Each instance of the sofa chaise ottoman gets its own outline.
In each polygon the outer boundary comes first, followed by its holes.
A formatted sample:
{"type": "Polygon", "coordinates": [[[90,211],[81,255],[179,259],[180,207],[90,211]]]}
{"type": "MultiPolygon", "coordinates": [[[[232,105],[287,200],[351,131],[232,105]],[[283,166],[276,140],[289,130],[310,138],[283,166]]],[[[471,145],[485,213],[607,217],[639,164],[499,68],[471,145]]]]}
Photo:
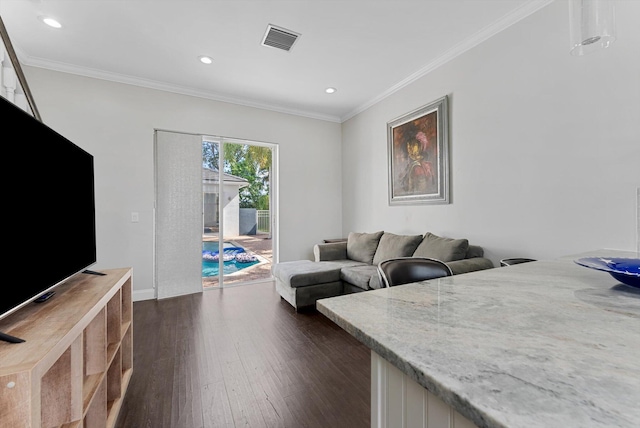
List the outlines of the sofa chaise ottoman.
{"type": "Polygon", "coordinates": [[[483,247],[469,244],[467,239],[455,239],[438,236],[428,232],[424,235],[401,235],[381,231],[370,233],[362,233],[350,232],[346,241],[315,244],[314,249],[314,261],[302,260],[277,263],[272,268],[276,288],[281,297],[289,303],[297,310],[307,307],[314,307],[317,299],[382,288],[376,267],[381,261],[398,257],[426,257],[438,259],[446,263],[455,275],[494,267],[492,261],[484,257],[483,247]]]}

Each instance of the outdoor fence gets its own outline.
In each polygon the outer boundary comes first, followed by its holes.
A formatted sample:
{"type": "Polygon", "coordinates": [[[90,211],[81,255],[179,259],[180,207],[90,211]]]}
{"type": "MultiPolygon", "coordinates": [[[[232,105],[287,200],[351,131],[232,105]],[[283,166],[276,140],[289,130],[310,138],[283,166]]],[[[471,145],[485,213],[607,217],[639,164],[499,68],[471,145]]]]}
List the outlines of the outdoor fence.
{"type": "Polygon", "coordinates": [[[264,233],[270,233],[270,214],[269,210],[257,210],[257,231],[264,233]]]}

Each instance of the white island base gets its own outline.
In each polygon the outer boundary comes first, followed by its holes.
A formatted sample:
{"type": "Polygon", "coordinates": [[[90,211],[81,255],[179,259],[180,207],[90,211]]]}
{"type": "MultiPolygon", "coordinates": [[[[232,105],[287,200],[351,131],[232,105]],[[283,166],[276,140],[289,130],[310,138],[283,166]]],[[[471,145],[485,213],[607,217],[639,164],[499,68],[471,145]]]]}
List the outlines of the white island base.
{"type": "Polygon", "coordinates": [[[477,428],[477,426],[439,398],[420,385],[375,352],[371,350],[371,428],[477,428]]]}

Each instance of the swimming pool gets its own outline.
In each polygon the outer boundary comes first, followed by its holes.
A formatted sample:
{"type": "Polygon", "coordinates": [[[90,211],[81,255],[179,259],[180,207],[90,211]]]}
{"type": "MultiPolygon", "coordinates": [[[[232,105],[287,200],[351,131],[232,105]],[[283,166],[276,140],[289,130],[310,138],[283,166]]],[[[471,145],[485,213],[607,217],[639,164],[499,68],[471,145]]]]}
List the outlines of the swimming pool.
{"type": "MultiPolygon", "coordinates": [[[[225,260],[223,264],[223,275],[231,274],[259,263],[259,260],[251,260],[244,262],[240,261],[234,257],[228,257],[232,255],[243,254],[247,255],[245,249],[231,242],[224,242],[223,246],[224,250],[223,252],[225,260]]],[[[211,256],[217,257],[219,250],[219,241],[203,241],[202,277],[214,277],[219,275],[219,263],[217,260],[213,261],[211,256]]]]}

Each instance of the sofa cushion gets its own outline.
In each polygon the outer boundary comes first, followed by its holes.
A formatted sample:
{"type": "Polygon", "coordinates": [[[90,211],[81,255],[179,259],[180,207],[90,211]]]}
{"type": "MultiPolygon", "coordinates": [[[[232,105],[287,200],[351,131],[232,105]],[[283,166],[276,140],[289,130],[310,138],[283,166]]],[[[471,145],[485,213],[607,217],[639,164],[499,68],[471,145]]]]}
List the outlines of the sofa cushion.
{"type": "Polygon", "coordinates": [[[452,261],[447,263],[451,270],[454,275],[457,275],[469,272],[479,271],[480,270],[489,269],[494,267],[493,262],[489,259],[482,257],[475,257],[471,258],[467,258],[462,260],[452,261]]]}
{"type": "Polygon", "coordinates": [[[469,245],[465,258],[469,259],[479,257],[479,258],[484,257],[484,251],[482,247],[481,246],[473,245],[469,245]]]}
{"type": "Polygon", "coordinates": [[[322,243],[314,245],[313,251],[314,253],[314,258],[316,262],[321,261],[339,260],[343,260],[347,259],[347,242],[322,243]]]}
{"type": "Polygon", "coordinates": [[[370,276],[369,287],[371,289],[376,289],[385,288],[385,287],[381,281],[380,276],[378,272],[376,266],[376,268],[372,273],[371,278],[370,276]]]}
{"type": "Polygon", "coordinates": [[[373,264],[377,266],[381,261],[399,257],[410,257],[414,252],[423,239],[422,235],[397,235],[389,232],[385,232],[380,239],[378,246],[373,259],[373,264]]]}
{"type": "Polygon", "coordinates": [[[297,261],[293,261],[277,263],[273,268],[273,275],[292,288],[303,287],[317,284],[334,282],[340,280],[340,266],[329,262],[314,262],[307,260],[301,260],[297,261]]]}
{"type": "MultiPolygon", "coordinates": [[[[358,287],[364,290],[370,290],[371,285],[376,286],[375,282],[372,285],[372,278],[377,278],[377,270],[376,266],[368,264],[370,265],[365,265],[345,267],[341,268],[340,276],[343,281],[358,287]]],[[[377,284],[377,288],[380,288],[378,280],[377,284]]]]}
{"type": "Polygon", "coordinates": [[[380,230],[379,232],[369,233],[364,233],[350,232],[347,241],[347,256],[349,259],[358,261],[369,264],[372,264],[374,255],[378,246],[380,239],[384,232],[380,230]]]}
{"type": "Polygon", "coordinates": [[[454,239],[438,236],[431,233],[427,232],[421,243],[418,246],[413,254],[414,257],[425,257],[434,258],[446,262],[465,259],[469,244],[467,239],[454,239]]]}

